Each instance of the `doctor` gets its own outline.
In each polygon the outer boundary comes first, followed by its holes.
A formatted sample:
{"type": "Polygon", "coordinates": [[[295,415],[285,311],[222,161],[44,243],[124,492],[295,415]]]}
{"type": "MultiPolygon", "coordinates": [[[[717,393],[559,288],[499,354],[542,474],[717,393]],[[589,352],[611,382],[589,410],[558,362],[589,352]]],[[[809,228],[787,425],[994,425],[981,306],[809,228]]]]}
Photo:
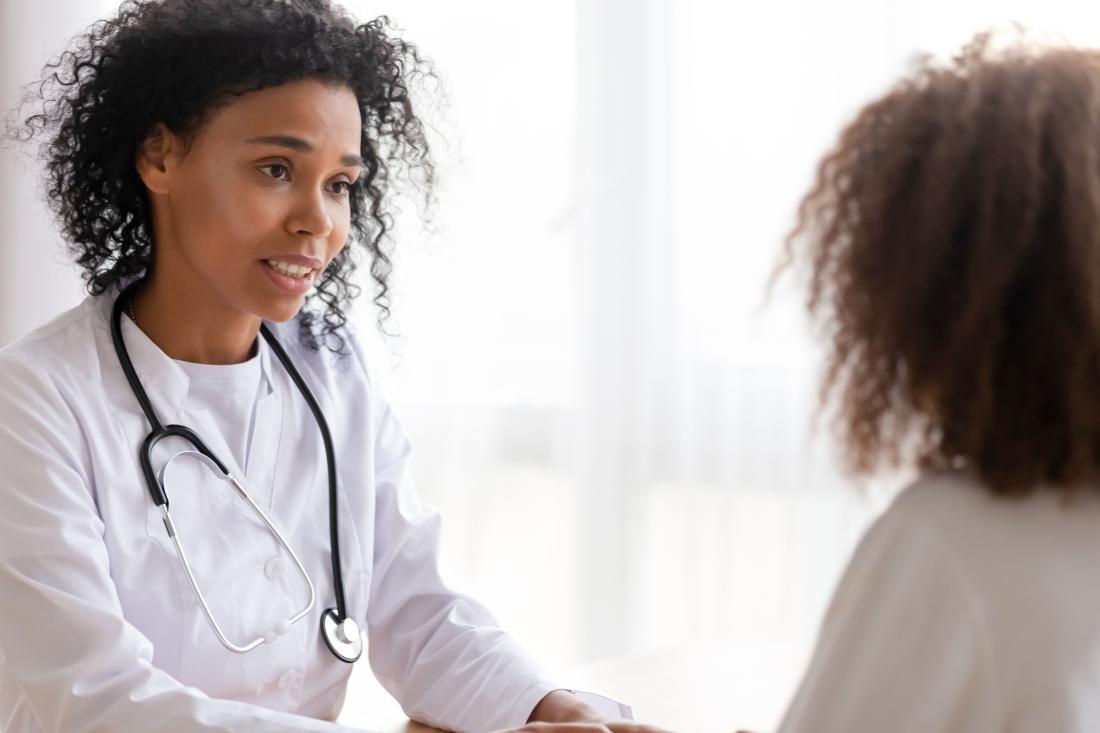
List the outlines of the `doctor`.
{"type": "Polygon", "coordinates": [[[170,0],[127,3],[119,15],[92,28],[48,73],[41,114],[26,120],[26,137],[45,136],[51,200],[91,294],[84,302],[0,352],[0,717],[6,731],[335,731],[352,664],[360,655],[412,718],[464,732],[533,726],[545,731],[651,731],[548,679],[450,574],[439,553],[439,517],[418,500],[409,472],[409,445],[343,316],[355,291],[349,280],[359,250],[365,250],[383,309],[389,263],[380,246],[387,229],[389,185],[401,171],[431,175],[422,130],[405,93],[410,76],[428,70],[413,47],[387,35],[384,22],[359,26],[325,2],[170,0]]]}

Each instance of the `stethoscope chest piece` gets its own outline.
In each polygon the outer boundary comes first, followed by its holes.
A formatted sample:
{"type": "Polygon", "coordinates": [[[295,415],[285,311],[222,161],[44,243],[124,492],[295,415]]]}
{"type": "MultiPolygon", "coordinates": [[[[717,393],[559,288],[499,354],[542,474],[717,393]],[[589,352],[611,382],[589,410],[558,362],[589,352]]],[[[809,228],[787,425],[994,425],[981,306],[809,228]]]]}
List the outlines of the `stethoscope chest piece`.
{"type": "Polygon", "coordinates": [[[362,636],[357,624],[350,617],[346,617],[342,622],[338,621],[336,609],[330,608],[323,612],[321,620],[322,636],[327,646],[334,655],[345,662],[352,663],[358,660],[362,653],[362,636]]]}

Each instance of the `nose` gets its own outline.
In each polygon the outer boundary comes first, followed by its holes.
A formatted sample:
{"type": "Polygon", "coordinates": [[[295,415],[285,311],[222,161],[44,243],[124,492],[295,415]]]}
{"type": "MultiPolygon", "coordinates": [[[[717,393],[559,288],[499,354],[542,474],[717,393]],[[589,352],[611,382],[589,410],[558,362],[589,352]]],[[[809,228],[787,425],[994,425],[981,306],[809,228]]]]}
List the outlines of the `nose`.
{"type": "Polygon", "coordinates": [[[319,237],[327,237],[332,231],[334,226],[332,217],[328,211],[323,192],[319,191],[304,192],[296,199],[292,210],[286,220],[286,228],[292,234],[319,237]]]}

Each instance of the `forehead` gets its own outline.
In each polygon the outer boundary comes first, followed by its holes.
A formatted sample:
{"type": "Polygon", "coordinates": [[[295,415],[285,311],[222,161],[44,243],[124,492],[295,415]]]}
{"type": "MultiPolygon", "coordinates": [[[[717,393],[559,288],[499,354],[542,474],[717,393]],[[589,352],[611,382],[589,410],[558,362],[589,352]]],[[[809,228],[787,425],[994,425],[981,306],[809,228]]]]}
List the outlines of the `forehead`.
{"type": "Polygon", "coordinates": [[[201,136],[209,135],[228,143],[243,143],[250,138],[277,135],[292,135],[308,140],[320,150],[327,147],[340,148],[339,153],[358,152],[360,143],[361,119],[357,99],[349,86],[312,79],[306,79],[250,92],[217,109],[209,119],[201,136]]]}

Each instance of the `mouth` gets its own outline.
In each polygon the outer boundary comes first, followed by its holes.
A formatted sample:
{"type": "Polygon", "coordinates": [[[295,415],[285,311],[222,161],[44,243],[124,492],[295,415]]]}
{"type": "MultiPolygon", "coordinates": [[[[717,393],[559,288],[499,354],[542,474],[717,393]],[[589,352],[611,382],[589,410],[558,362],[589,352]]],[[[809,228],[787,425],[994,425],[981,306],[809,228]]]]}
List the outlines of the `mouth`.
{"type": "Polygon", "coordinates": [[[276,260],[261,260],[264,270],[272,281],[282,289],[295,294],[301,294],[308,292],[320,270],[316,268],[313,269],[276,260]]]}

